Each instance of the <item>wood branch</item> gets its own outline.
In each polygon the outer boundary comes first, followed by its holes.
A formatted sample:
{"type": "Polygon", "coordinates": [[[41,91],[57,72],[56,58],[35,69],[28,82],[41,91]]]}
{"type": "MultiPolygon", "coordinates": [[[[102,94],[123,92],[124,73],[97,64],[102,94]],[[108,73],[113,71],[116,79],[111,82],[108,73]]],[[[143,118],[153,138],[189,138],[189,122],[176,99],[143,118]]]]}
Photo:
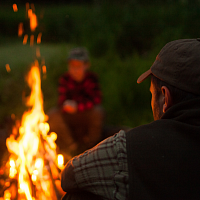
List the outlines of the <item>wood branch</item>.
{"type": "MultiPolygon", "coordinates": [[[[59,192],[57,187],[56,186],[55,181],[52,174],[50,165],[48,160],[46,158],[45,160],[45,164],[47,167],[48,173],[49,171],[50,178],[52,182],[53,186],[57,199],[58,200],[60,200],[62,196],[61,196],[60,192],[59,192]]],[[[44,143],[45,142],[41,134],[40,133],[40,138],[43,148],[43,149],[46,154],[46,151],[44,143]]]]}

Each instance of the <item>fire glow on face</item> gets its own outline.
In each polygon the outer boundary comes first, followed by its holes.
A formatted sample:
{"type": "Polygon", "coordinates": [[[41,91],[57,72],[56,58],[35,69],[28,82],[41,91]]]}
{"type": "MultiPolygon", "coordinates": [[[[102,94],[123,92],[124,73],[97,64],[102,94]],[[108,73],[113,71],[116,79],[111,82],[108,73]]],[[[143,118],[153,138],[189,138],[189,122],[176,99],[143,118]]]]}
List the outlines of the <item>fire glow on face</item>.
{"type": "MultiPolygon", "coordinates": [[[[43,105],[43,95],[41,89],[41,80],[40,76],[41,72],[46,75],[46,67],[43,59],[41,66],[37,60],[35,60],[26,78],[27,83],[31,89],[30,95],[27,99],[26,104],[29,108],[28,111],[24,112],[19,128],[14,127],[11,135],[6,141],[6,145],[10,153],[9,164],[9,178],[14,179],[18,181],[18,199],[24,199],[31,200],[36,199],[47,200],[56,199],[56,191],[54,181],[56,179],[60,179],[60,171],[64,166],[64,159],[61,154],[57,155],[56,148],[57,147],[55,142],[57,138],[57,134],[54,132],[49,133],[50,128],[47,122],[48,116],[44,114],[43,105]]],[[[11,193],[8,189],[4,193],[4,199],[11,199],[11,193]]],[[[30,30],[34,31],[38,24],[34,22],[29,24],[31,24],[30,30]]],[[[37,18],[29,8],[28,10],[30,17],[37,18]]],[[[30,41],[32,47],[34,44],[34,36],[30,35],[33,39],[30,41]]],[[[42,34],[40,34],[38,39],[40,44],[42,34]]],[[[6,68],[8,72],[10,69],[9,64],[6,68]]],[[[22,41],[26,44],[28,35],[26,35],[26,42],[22,41]]],[[[39,56],[40,56],[40,53],[35,53],[39,56]]],[[[23,28],[23,25],[18,26],[23,28]]]]}

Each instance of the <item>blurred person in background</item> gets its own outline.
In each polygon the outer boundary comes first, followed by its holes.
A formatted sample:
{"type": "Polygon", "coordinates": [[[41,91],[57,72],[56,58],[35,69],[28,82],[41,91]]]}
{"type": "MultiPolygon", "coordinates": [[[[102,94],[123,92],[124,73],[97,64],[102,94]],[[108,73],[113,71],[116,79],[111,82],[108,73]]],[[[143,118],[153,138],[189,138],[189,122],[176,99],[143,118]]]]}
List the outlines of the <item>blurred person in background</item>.
{"type": "Polygon", "coordinates": [[[59,82],[58,91],[59,95],[58,100],[59,112],[61,115],[57,117],[57,125],[53,118],[51,121],[51,130],[60,123],[65,122],[61,131],[63,133],[58,135],[58,143],[63,142],[66,140],[69,140],[65,142],[72,151],[78,149],[78,151],[85,150],[92,147],[98,143],[101,139],[102,129],[104,116],[104,112],[103,108],[101,104],[102,100],[102,93],[100,89],[99,81],[97,75],[89,70],[91,65],[87,49],[83,47],[78,47],[70,50],[67,60],[67,71],[60,77],[59,82]]]}

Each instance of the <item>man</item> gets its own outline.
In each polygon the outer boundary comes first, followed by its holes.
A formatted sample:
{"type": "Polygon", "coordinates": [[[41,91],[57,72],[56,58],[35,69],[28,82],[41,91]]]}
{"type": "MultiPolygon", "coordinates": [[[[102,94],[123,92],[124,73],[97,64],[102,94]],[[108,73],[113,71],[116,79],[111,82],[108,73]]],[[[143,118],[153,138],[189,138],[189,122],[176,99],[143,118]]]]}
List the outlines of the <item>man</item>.
{"type": "Polygon", "coordinates": [[[72,156],[76,155],[85,150],[92,147],[98,143],[101,139],[102,135],[102,131],[104,116],[104,110],[101,104],[102,98],[102,91],[101,91],[97,74],[91,71],[90,70],[91,62],[90,64],[89,54],[86,48],[82,47],[78,47],[72,49],[69,53],[67,60],[66,72],[59,77],[58,94],[58,108],[52,109],[52,111],[49,115],[49,122],[51,130],[58,134],[58,138],[57,143],[59,147],[63,152],[68,153],[72,156]]]}
{"type": "Polygon", "coordinates": [[[96,74],[90,70],[91,63],[89,59],[89,54],[86,48],[82,47],[78,47],[72,49],[69,53],[67,61],[67,71],[60,77],[58,90],[59,92],[58,102],[63,118],[65,122],[68,127],[68,134],[75,140],[72,144],[77,145],[79,150],[91,148],[99,142],[101,138],[104,114],[103,109],[101,105],[102,97],[102,93],[99,82],[97,74],[96,74]]]}
{"type": "Polygon", "coordinates": [[[151,105],[155,121],[149,124],[137,127],[127,132],[121,131],[113,136],[103,141],[93,148],[76,157],[69,161],[62,172],[61,183],[62,188],[67,192],[81,190],[88,191],[99,196],[103,199],[145,199],[200,199],[200,96],[200,39],[185,39],[168,42],[161,50],[151,68],[139,77],[137,82],[140,83],[151,75],[151,82],[150,91],[152,95],[151,105]]]}

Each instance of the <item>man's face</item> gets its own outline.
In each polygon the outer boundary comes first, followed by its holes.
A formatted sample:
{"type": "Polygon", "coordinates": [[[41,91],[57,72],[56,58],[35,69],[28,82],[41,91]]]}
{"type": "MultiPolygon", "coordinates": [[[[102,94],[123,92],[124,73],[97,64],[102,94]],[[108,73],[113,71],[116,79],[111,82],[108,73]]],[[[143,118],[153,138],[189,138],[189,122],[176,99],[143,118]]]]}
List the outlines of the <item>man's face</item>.
{"type": "Polygon", "coordinates": [[[154,84],[152,82],[151,80],[151,82],[150,91],[152,95],[151,101],[151,105],[153,114],[154,120],[158,120],[161,119],[161,118],[163,114],[163,105],[161,99],[162,101],[162,95],[161,91],[159,92],[156,90],[154,84]]]}
{"type": "Polygon", "coordinates": [[[68,71],[71,76],[75,81],[80,82],[84,79],[85,75],[85,72],[88,66],[85,62],[77,60],[71,60],[70,62],[69,60],[68,67],[68,71]]]}

